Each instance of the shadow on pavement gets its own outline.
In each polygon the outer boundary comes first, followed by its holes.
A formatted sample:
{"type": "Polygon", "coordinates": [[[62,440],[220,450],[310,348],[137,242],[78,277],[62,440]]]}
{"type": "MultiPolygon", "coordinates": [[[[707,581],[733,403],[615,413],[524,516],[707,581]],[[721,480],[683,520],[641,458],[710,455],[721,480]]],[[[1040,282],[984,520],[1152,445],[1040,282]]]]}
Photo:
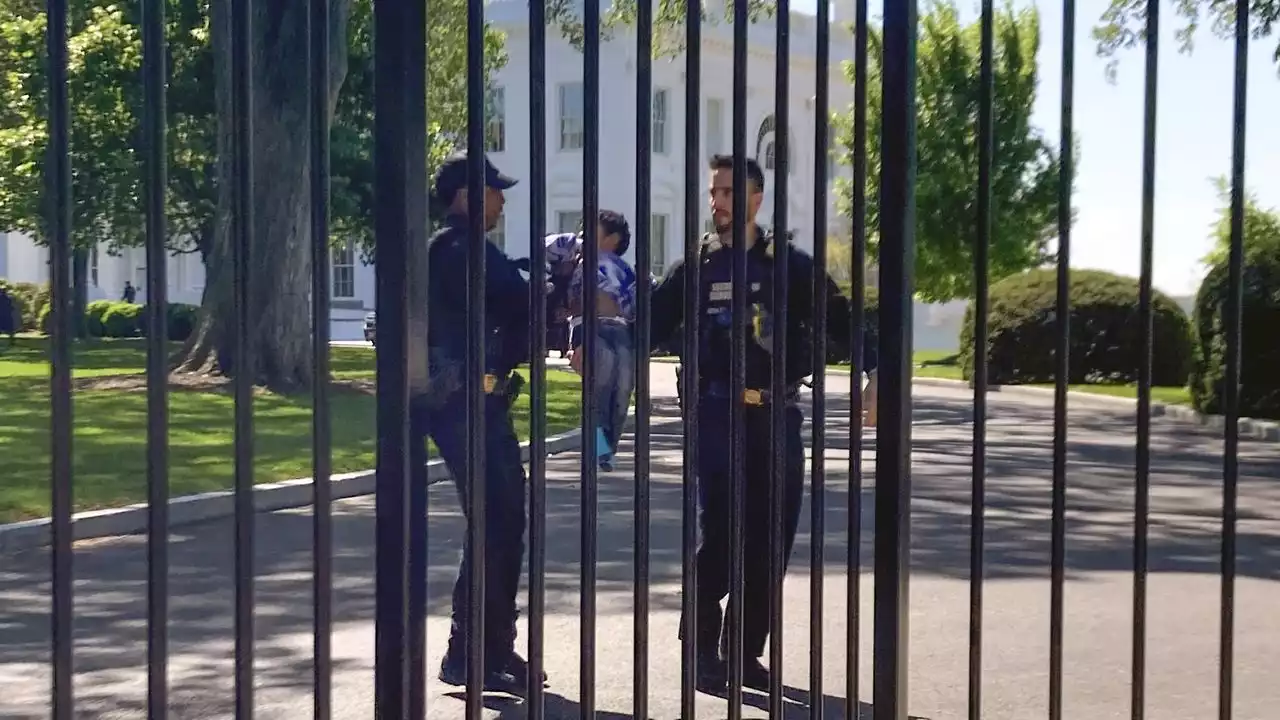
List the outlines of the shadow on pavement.
{"type": "MultiPolygon", "coordinates": [[[[145,714],[147,564],[145,537],[128,537],[78,543],[75,558],[75,627],[78,717],[138,717],[145,714]]],[[[177,718],[223,718],[230,706],[234,599],[233,524],[227,520],[174,529],[169,549],[171,710],[177,718]]],[[[987,463],[986,578],[1046,578],[1049,568],[1053,422],[1047,406],[990,397],[987,463]]],[[[1067,579],[1095,571],[1127,571],[1132,567],[1134,458],[1133,412],[1076,407],[1071,410],[1067,452],[1067,579]]],[[[312,672],[312,521],[306,510],[262,514],[255,519],[256,682],[261,697],[298,697],[308,709],[312,672]]],[[[968,578],[972,431],[969,401],[930,395],[917,398],[913,426],[912,571],[917,576],[968,578]]],[[[1152,432],[1151,572],[1219,573],[1222,440],[1198,427],[1158,418],[1152,432]]],[[[0,716],[17,719],[47,716],[49,642],[49,555],[44,550],[0,557],[0,710],[0,716]]],[[[374,596],[374,505],[371,497],[341,502],[334,516],[334,629],[346,640],[335,643],[334,675],[366,683],[371,664],[374,596]]],[[[838,576],[847,565],[849,512],[860,513],[863,531],[859,546],[864,573],[872,556],[874,531],[874,431],[865,440],[861,491],[851,492],[848,482],[848,397],[828,395],[823,568],[838,576]]],[[[679,611],[682,558],[682,440],[677,426],[656,430],[651,440],[650,601],[652,611],[679,611]]],[[[1241,576],[1280,579],[1280,457],[1273,444],[1243,440],[1240,453],[1241,482],[1237,571],[1241,576]]],[[[629,462],[599,479],[598,611],[601,618],[632,613],[636,489],[629,462]]],[[[549,459],[546,578],[548,615],[576,616],[579,592],[581,517],[577,455],[549,459]]],[[[445,483],[430,491],[428,611],[435,618],[447,616],[465,525],[451,486],[445,483]]],[[[808,499],[792,561],[793,576],[810,572],[812,499],[808,499]]],[[[548,695],[560,717],[577,717],[573,701],[548,695]]],[[[841,717],[844,700],[824,697],[828,717],[841,717]]],[[[654,632],[651,649],[677,642],[654,632]]]]}

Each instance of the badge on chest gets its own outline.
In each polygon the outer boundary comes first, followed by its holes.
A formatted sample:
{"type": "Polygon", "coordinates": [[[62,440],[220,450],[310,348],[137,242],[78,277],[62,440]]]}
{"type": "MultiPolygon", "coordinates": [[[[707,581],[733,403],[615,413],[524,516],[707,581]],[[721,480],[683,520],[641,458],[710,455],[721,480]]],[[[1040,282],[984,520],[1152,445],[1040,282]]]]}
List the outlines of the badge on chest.
{"type": "MultiPolygon", "coordinates": [[[[715,282],[710,284],[708,291],[708,300],[711,305],[727,305],[732,303],[732,282],[715,282]]],[[[762,289],[762,283],[755,282],[750,284],[750,291],[748,294],[748,302],[754,301],[762,289]]]]}

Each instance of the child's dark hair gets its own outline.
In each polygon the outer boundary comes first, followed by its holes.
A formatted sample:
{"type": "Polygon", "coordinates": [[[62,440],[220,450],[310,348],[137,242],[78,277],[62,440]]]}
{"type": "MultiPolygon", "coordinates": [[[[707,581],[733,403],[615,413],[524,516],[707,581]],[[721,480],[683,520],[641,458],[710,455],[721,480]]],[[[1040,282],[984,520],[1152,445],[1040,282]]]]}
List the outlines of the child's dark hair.
{"type": "Polygon", "coordinates": [[[598,214],[598,221],[604,231],[609,234],[617,234],[619,238],[616,255],[624,255],[629,248],[631,238],[631,234],[628,223],[623,214],[612,210],[600,210],[598,214]]]}

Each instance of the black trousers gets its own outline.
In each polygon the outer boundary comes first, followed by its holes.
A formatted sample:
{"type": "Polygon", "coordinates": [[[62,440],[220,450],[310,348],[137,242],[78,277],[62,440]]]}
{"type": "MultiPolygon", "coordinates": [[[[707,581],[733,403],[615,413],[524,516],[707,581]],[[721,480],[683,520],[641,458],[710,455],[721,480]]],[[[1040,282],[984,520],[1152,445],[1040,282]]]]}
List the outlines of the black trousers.
{"type": "MultiPolygon", "coordinates": [[[[434,441],[453,478],[461,507],[469,522],[468,488],[475,482],[485,482],[485,607],[483,612],[485,628],[485,663],[491,669],[504,667],[514,651],[517,614],[516,602],[524,554],[524,535],[526,523],[525,490],[527,481],[507,398],[499,394],[485,396],[484,410],[486,467],[484,478],[473,477],[467,470],[466,444],[468,429],[465,419],[465,397],[459,395],[439,408],[415,407],[411,419],[411,466],[415,483],[426,487],[425,435],[434,441]]],[[[472,561],[472,549],[469,542],[464,542],[463,556],[453,594],[452,627],[448,652],[465,658],[469,630],[469,574],[472,561]]]]}
{"type": "MultiPolygon", "coordinates": [[[[730,564],[732,488],[732,465],[730,435],[730,404],[727,398],[702,396],[699,402],[699,449],[698,480],[700,540],[695,560],[697,577],[696,643],[700,653],[713,653],[721,644],[722,629],[727,627],[720,603],[730,594],[731,568],[730,564]]],[[[744,409],[745,431],[744,443],[743,586],[743,622],[744,658],[762,657],[769,634],[771,609],[770,583],[773,434],[770,406],[749,406],[744,409]]],[[[783,564],[779,577],[785,573],[794,542],[803,498],[805,454],[801,436],[803,417],[799,407],[790,404],[785,410],[785,427],[780,430],[785,440],[785,473],[782,490],[783,516],[783,564]]]]}

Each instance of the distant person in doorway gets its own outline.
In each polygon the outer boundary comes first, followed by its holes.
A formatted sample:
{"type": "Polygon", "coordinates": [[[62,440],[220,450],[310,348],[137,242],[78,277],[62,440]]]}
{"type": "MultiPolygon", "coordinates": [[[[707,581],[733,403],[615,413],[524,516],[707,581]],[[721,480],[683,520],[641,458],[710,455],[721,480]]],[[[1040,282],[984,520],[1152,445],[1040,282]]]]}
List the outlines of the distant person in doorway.
{"type": "Polygon", "coordinates": [[[136,288],[128,281],[126,281],[122,295],[122,301],[133,305],[136,301],[136,288]]]}

